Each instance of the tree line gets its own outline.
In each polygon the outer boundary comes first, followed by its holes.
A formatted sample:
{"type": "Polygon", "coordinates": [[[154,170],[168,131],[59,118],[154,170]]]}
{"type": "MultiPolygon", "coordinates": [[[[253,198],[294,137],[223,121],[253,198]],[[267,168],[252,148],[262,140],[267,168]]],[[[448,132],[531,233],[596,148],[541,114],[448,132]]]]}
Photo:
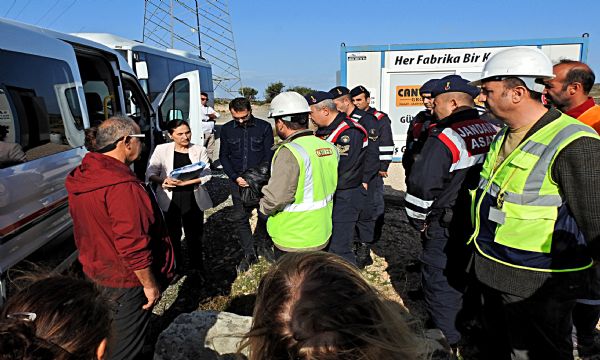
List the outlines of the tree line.
{"type": "MultiPolygon", "coordinates": [[[[275,82],[269,84],[265,89],[265,101],[270,102],[276,96],[285,90],[286,91],[292,91],[297,92],[304,96],[314,91],[313,89],[307,87],[301,86],[297,86],[287,87],[281,82],[275,82]]],[[[247,98],[252,101],[256,99],[258,92],[255,88],[249,87],[241,87],[239,91],[238,91],[240,95],[247,98]]]]}

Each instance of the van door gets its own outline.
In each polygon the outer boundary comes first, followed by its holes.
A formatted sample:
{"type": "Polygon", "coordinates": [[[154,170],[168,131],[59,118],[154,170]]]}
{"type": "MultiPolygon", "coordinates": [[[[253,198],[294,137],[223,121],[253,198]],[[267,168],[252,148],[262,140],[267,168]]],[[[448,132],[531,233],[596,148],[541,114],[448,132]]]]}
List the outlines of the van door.
{"type": "Polygon", "coordinates": [[[201,110],[201,106],[200,95],[201,91],[200,80],[200,74],[198,70],[193,71],[181,74],[174,78],[160,98],[157,111],[158,115],[157,124],[157,128],[165,132],[167,128],[167,123],[172,120],[184,120],[188,122],[192,133],[191,143],[203,145],[204,141],[204,134],[202,130],[202,122],[203,116],[201,110]]]}

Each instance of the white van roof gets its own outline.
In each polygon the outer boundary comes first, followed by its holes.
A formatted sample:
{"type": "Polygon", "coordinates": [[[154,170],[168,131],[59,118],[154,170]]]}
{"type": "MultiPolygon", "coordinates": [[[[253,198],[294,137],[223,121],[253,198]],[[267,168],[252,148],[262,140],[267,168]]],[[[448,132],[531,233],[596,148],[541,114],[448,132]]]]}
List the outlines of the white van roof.
{"type": "Polygon", "coordinates": [[[174,49],[163,49],[148,45],[142,42],[125,38],[120,36],[108,33],[75,33],[71,34],[74,35],[95,41],[103,44],[111,48],[116,49],[128,50],[146,52],[152,54],[168,57],[175,59],[189,61],[197,62],[200,65],[210,66],[210,63],[205,59],[194,53],[182,50],[174,49]]]}
{"type": "Polygon", "coordinates": [[[66,42],[84,46],[107,52],[116,56],[119,62],[119,68],[132,74],[134,73],[128,63],[118,52],[111,48],[102,44],[86,38],[59,32],[53,30],[42,28],[8,19],[0,19],[0,47],[9,50],[20,52],[34,53],[41,56],[62,58],[66,51],[72,53],[72,47],[65,43],[66,42]]]}

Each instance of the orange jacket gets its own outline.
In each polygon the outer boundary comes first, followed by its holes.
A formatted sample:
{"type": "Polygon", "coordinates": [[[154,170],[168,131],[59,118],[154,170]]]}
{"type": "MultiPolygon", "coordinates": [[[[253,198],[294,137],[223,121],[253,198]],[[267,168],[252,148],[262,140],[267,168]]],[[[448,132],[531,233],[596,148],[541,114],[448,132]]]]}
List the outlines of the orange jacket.
{"type": "Polygon", "coordinates": [[[596,130],[600,135],[600,106],[594,105],[583,113],[577,119],[585,124],[590,126],[596,130]]]}

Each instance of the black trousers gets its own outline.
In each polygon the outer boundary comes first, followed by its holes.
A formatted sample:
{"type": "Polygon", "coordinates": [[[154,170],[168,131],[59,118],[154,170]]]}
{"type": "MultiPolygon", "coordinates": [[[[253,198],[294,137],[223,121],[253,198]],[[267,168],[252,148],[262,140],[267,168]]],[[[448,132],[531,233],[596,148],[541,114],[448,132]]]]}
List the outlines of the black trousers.
{"type": "MultiPolygon", "coordinates": [[[[258,208],[258,206],[246,206],[242,200],[240,194],[240,186],[234,181],[230,179],[230,190],[232,195],[233,209],[232,220],[240,238],[240,245],[245,256],[256,256],[255,242],[250,225],[249,219],[253,210],[258,208]]],[[[258,219],[256,229],[257,245],[264,247],[268,247],[271,242],[266,230],[266,223],[260,219],[258,219]]]]}
{"type": "Polygon", "coordinates": [[[336,254],[342,257],[352,264],[356,265],[356,257],[353,251],[352,245],[354,240],[355,228],[359,233],[360,241],[365,243],[361,238],[370,232],[372,236],[372,226],[369,225],[374,223],[372,217],[367,215],[368,207],[368,201],[367,190],[361,185],[355,188],[338,190],[334,194],[332,220],[333,226],[331,238],[327,251],[336,254]],[[363,235],[360,234],[362,230],[363,235]]]}
{"type": "Polygon", "coordinates": [[[572,329],[572,319],[571,314],[575,304],[575,299],[553,295],[553,292],[546,291],[542,294],[535,294],[527,299],[499,291],[482,284],[483,300],[483,318],[486,338],[488,342],[484,348],[484,358],[494,360],[533,360],[544,359],[569,360],[573,359],[573,346],[571,337],[572,329]]]}
{"type": "Polygon", "coordinates": [[[383,182],[383,178],[378,175],[368,183],[367,198],[366,202],[360,212],[358,221],[356,227],[359,242],[370,245],[376,242],[381,237],[381,230],[383,226],[384,214],[383,182]]]}
{"type": "Polygon", "coordinates": [[[462,338],[457,326],[457,318],[461,309],[466,272],[458,266],[454,264],[457,259],[453,258],[455,254],[449,246],[450,237],[448,229],[441,226],[439,221],[435,220],[430,222],[426,230],[422,235],[423,245],[421,277],[423,286],[426,308],[435,326],[442,331],[449,344],[455,344],[462,338]]]}
{"type": "Polygon", "coordinates": [[[151,314],[151,310],[143,310],[142,306],[148,302],[141,286],[132,288],[113,288],[103,287],[111,303],[112,319],[112,333],[108,343],[106,360],[131,360],[136,358],[142,350],[151,314]]]}
{"type": "Polygon", "coordinates": [[[193,201],[190,208],[186,212],[182,212],[176,204],[172,202],[168,210],[165,214],[165,218],[170,237],[173,245],[177,267],[182,268],[184,260],[181,248],[182,230],[182,226],[184,231],[187,247],[187,252],[189,263],[192,268],[202,270],[203,266],[203,248],[202,244],[204,217],[203,211],[198,208],[197,204],[193,201]]]}

